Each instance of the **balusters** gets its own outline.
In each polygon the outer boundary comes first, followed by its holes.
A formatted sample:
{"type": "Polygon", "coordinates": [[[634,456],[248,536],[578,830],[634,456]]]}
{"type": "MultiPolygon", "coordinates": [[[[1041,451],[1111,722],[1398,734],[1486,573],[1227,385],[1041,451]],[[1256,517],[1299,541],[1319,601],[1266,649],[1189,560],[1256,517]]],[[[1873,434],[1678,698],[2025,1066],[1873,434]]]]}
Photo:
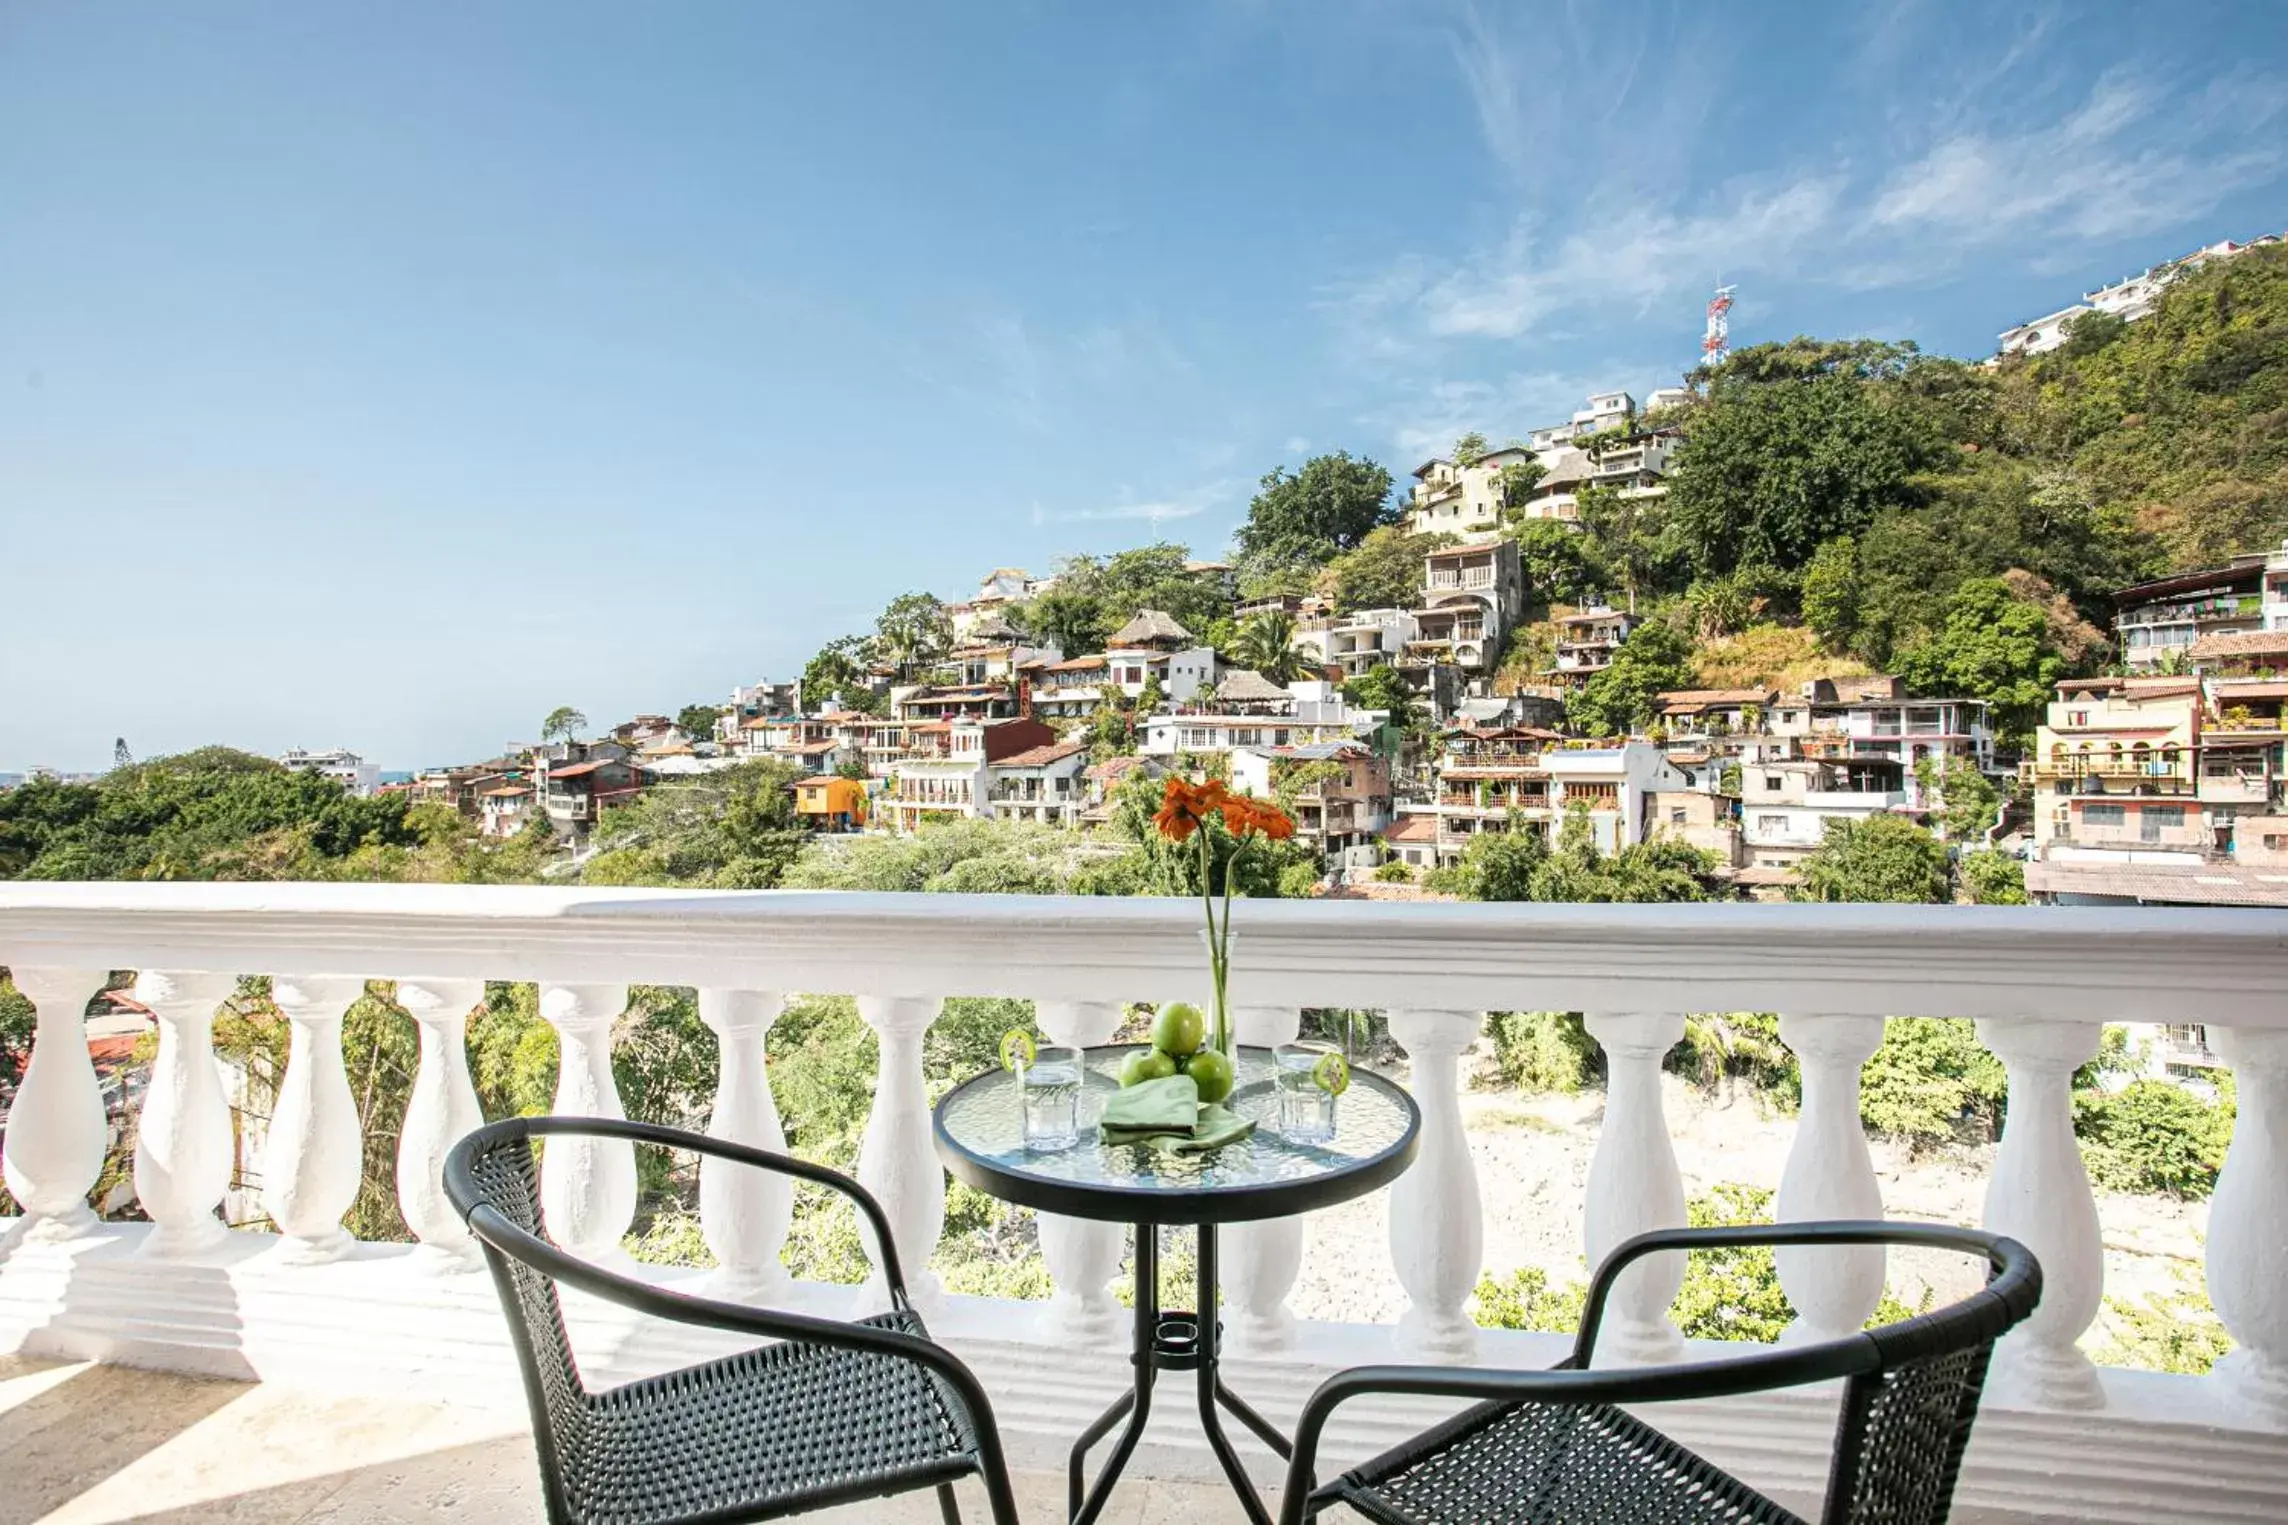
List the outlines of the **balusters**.
{"type": "Polygon", "coordinates": [[[364,994],[364,980],[352,977],[279,977],[273,980],[272,1001],[290,1021],[289,1057],[274,1105],[263,1156],[263,1207],[285,1237],[275,1254],[292,1263],[318,1263],[339,1258],[353,1242],[339,1221],[356,1200],[363,1165],[360,1123],[344,1067],[341,1026],[345,1012],[364,994]]]}
{"type": "Polygon", "coordinates": [[[400,1211],[432,1263],[444,1269],[474,1268],[481,1261],[472,1235],[444,1192],[443,1167],[451,1147],[485,1121],[470,1076],[466,1047],[467,1014],[484,996],[482,981],[425,979],[399,982],[396,999],[418,1026],[419,1060],[400,1134],[396,1168],[400,1211]]]}
{"type": "MultiPolygon", "coordinates": [[[[1684,1189],[1666,1123],[1660,1084],[1662,1058],[1684,1036],[1682,1014],[1592,1013],[1586,1016],[1587,1031],[1604,1048],[1608,1069],[1606,1108],[1586,1184],[1585,1245],[1591,1270],[1617,1245],[1642,1232],[1686,1224],[1684,1189]]],[[[1608,1302],[1594,1358],[1599,1365],[1650,1364],[1682,1358],[1683,1338],[1667,1315],[1687,1268],[1683,1253],[1663,1251],[1638,1260],[1617,1279],[1608,1302]]]]}
{"type": "MultiPolygon", "coordinates": [[[[857,1000],[861,1016],[878,1037],[879,1055],[875,1097],[859,1153],[857,1178],[878,1200],[889,1222],[909,1294],[918,1306],[937,1302],[940,1282],[928,1262],[942,1233],[946,1182],[934,1150],[923,1066],[923,1039],[940,1006],[936,998],[862,996],[857,1000]]],[[[862,1219],[861,1232],[877,1270],[868,1290],[881,1288],[880,1256],[862,1219]]]]}
{"type": "MultiPolygon", "coordinates": [[[[1304,1228],[1302,1216],[1228,1225],[1219,1232],[1220,1280],[1227,1307],[1227,1346],[1235,1354],[1264,1354],[1284,1350],[1293,1343],[1295,1320],[1285,1301],[1300,1273],[1304,1228]]],[[[1238,1040],[1243,1045],[1269,1047],[1293,1041],[1299,1033],[1301,1011],[1292,1007],[1238,1007],[1233,1014],[1238,1040]]]]}
{"type": "Polygon", "coordinates": [[[2102,1034],[2099,1022],[1979,1019],[1980,1041],[2002,1060],[2008,1075],[2008,1111],[1987,1194],[1984,1227],[2017,1239],[2031,1250],[2043,1269],[2041,1303],[2027,1322],[2003,1338],[1996,1348],[1991,1392],[2007,1401],[2043,1407],[2082,1409],[2103,1407],[2104,1393],[2091,1360],[2075,1346],[2100,1306],[2103,1278],[2102,1240],[2094,1198],[2073,1130],[2071,1079],[2075,1069],[2095,1056],[2102,1034]]]}
{"type": "MultiPolygon", "coordinates": [[[[700,1163],[699,1202],[702,1235],[719,1264],[710,1286],[716,1296],[758,1298],[782,1286],[788,1277],[779,1258],[792,1222],[793,1184],[785,1175],[709,1156],[700,1163]]],[[[699,1015],[719,1041],[719,1080],[707,1133],[710,1137],[775,1153],[786,1153],[786,1140],[769,1083],[765,1047],[768,1029],[781,1013],[784,998],[776,991],[702,988],[698,994],[699,1015]]]]}
{"type": "Polygon", "coordinates": [[[140,1253],[161,1257],[193,1256],[216,1247],[227,1233],[217,1211],[230,1183],[233,1138],[229,1109],[212,1048],[212,1024],[216,1007],[236,989],[236,977],[227,973],[143,971],[135,985],[136,999],[158,1019],[158,1048],[140,1117],[133,1173],[139,1203],[155,1224],[140,1253]]]}
{"type": "MultiPolygon", "coordinates": [[[[1886,1022],[1878,1016],[1782,1015],[1780,1037],[1797,1056],[1802,1076],[1802,1107],[1778,1194],[1777,1217],[1782,1223],[1826,1219],[1880,1219],[1884,1205],[1859,1113],[1860,1070],[1882,1042],[1886,1022]]],[[[1782,1343],[1813,1342],[1860,1331],[1880,1302],[1885,1282],[1886,1252],[1882,1246],[1782,1247],[1776,1251],[1778,1278],[1798,1316],[1782,1335],[1782,1343]]]]}
{"type": "Polygon", "coordinates": [[[1395,1335],[1402,1350],[1423,1360],[1468,1362],[1477,1351],[1477,1328],[1465,1310],[1481,1269],[1483,1236],[1479,1192],[1460,1109],[1458,1059],[1477,1034],[1483,1018],[1474,1011],[1394,1008],[1388,1015],[1392,1034],[1411,1058],[1411,1091],[1421,1111],[1419,1151],[1414,1165],[1392,1187],[1389,1230],[1394,1268],[1410,1302],[1395,1335]]]}
{"type": "MultiPolygon", "coordinates": [[[[542,1203],[548,1234],[566,1250],[592,1259],[616,1257],[636,1211],[638,1180],[632,1143],[622,1140],[557,1136],[549,1138],[542,1154],[542,1203]]],[[[559,1041],[559,1071],[551,1109],[555,1115],[615,1118],[626,1116],[610,1066],[611,1031],[627,1001],[623,985],[542,985],[539,1014],[555,1028],[559,1041]]]]}
{"type": "Polygon", "coordinates": [[[2234,1410],[2273,1428],[2288,1428],[2288,1029],[2210,1028],[2208,1033],[2220,1056],[2233,1066],[2237,1087],[2237,1118],[2208,1218],[2207,1279],[2212,1304],[2238,1347],[2217,1365],[2211,1379],[2232,1397],[2234,1410]]]}
{"type": "MultiPolygon", "coordinates": [[[[1050,1338],[1068,1346],[1084,1348],[1091,1342],[1111,1337],[1118,1329],[1124,1314],[1107,1286],[1119,1269],[1124,1233],[1120,1224],[1039,1212],[1035,1221],[1042,1257],[1055,1289],[1043,1316],[1050,1338]]],[[[1036,1004],[1036,1023],[1053,1044],[1086,1048],[1110,1041],[1122,1013],[1118,1003],[1041,1001],[1036,1004]]]]}
{"type": "Polygon", "coordinates": [[[93,1231],[98,1220],[87,1199],[100,1174],[108,1140],[107,1116],[86,1040],[84,1010],[109,977],[106,970],[16,966],[12,970],[13,984],[36,1007],[35,1037],[0,1147],[0,1176],[26,1216],[20,1233],[33,1241],[60,1241],[93,1231]]]}

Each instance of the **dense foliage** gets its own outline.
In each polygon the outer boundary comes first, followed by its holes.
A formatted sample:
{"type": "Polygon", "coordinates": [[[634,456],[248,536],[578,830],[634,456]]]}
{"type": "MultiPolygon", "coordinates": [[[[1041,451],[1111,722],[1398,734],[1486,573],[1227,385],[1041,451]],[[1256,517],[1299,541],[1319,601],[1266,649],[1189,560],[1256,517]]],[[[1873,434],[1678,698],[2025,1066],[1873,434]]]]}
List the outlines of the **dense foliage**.
{"type": "Polygon", "coordinates": [[[1390,472],[1376,462],[1340,452],[1310,458],[1293,474],[1279,466],[1263,477],[1236,537],[1247,591],[1303,591],[1289,580],[1307,575],[1362,543],[1373,529],[1393,522],[1397,515],[1390,472]]]}
{"type": "Polygon", "coordinates": [[[0,878],[63,879],[202,879],[330,877],[326,870],[366,846],[415,846],[423,839],[402,798],[352,798],[336,783],[313,773],[294,773],[269,760],[220,746],[116,769],[94,783],[63,783],[43,779],[0,793],[0,878]]]}

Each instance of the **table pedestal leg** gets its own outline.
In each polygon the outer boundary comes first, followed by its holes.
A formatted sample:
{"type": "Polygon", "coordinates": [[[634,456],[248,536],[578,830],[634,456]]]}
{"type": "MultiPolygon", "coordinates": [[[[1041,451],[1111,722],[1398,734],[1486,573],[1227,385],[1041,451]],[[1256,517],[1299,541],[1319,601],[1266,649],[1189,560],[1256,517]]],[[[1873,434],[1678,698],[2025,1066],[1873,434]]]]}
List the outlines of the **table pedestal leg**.
{"type": "Polygon", "coordinates": [[[1203,1224],[1198,1231],[1198,1314],[1161,1313],[1157,1302],[1157,1230],[1151,1225],[1136,1226],[1136,1277],[1133,1355],[1134,1385],[1088,1426],[1072,1448],[1068,1472],[1068,1505],[1073,1525],[1094,1525],[1146,1427],[1157,1370],[1197,1370],[1199,1409],[1203,1430],[1252,1525],[1271,1525],[1270,1517],[1224,1430],[1218,1408],[1227,1409],[1283,1459],[1291,1456],[1291,1444],[1270,1422],[1228,1389],[1220,1377],[1221,1326],[1217,1310],[1218,1287],[1216,1229],[1203,1224]],[[1125,1417],[1127,1421],[1096,1483],[1083,1490],[1085,1454],[1125,1417]]]}

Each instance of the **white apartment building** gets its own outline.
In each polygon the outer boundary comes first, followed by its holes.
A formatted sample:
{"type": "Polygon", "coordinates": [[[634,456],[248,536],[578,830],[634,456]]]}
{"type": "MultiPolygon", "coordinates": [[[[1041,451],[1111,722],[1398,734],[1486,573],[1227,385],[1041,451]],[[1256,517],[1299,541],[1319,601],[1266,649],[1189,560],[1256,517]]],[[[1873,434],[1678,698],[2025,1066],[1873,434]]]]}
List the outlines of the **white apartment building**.
{"type": "Polygon", "coordinates": [[[1750,867],[1792,870],[1821,845],[1831,821],[1862,821],[1874,815],[1911,809],[1905,776],[1894,763],[1825,761],[1802,758],[1779,761],[1752,761],[1741,764],[1741,831],[1750,867]]]}
{"type": "Polygon", "coordinates": [[[2041,354],[2064,344],[2074,320],[2089,312],[2102,312],[2131,323],[2148,316],[2169,284],[2215,260],[2235,256],[2252,247],[2280,243],[2284,235],[2266,234],[2245,243],[2225,239],[2085,293],[2081,302],[2002,332],[1999,353],[2041,354]]]}
{"type": "Polygon", "coordinates": [[[1240,748],[1284,747],[1353,740],[1371,740],[1386,718],[1386,712],[1351,707],[1334,685],[1321,680],[1303,680],[1287,685],[1283,701],[1205,704],[1146,717],[1139,754],[1165,758],[1180,753],[1218,753],[1240,748]]]}
{"type": "Polygon", "coordinates": [[[1298,628],[1292,644],[1320,667],[1338,667],[1347,680],[1396,660],[1418,635],[1418,624],[1411,611],[1387,608],[1358,611],[1313,622],[1317,628],[1298,628]]]}
{"type": "Polygon", "coordinates": [[[1084,774],[1088,764],[1088,743],[1075,741],[1037,747],[988,763],[989,809],[994,818],[1060,826],[1077,826],[1087,802],[1084,774]]]}
{"type": "Polygon", "coordinates": [[[282,754],[278,760],[289,772],[318,774],[333,780],[354,796],[370,796],[379,789],[380,779],[378,766],[363,759],[359,754],[343,749],[313,751],[297,748],[282,754]]]}

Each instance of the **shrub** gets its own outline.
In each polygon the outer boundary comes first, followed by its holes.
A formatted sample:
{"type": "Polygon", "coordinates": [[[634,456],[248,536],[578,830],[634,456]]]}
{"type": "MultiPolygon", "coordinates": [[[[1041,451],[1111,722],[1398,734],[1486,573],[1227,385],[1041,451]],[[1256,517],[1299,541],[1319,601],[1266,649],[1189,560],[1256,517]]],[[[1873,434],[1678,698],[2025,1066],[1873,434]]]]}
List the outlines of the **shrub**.
{"type": "Polygon", "coordinates": [[[1376,881],[1392,883],[1412,883],[1414,879],[1414,872],[1411,866],[1402,859],[1393,859],[1376,868],[1372,876],[1376,881]]]}
{"type": "Polygon", "coordinates": [[[1507,1084],[1522,1090],[1573,1093],[1603,1072],[1602,1052],[1586,1032],[1582,1015],[1568,1012],[1489,1012],[1485,1025],[1499,1070],[1507,1084]]]}
{"type": "Polygon", "coordinates": [[[2102,1322],[2112,1338],[2091,1355],[2099,1364],[2195,1375],[2206,1374],[2234,1346],[2191,1267],[2181,1264],[2174,1268],[2175,1289],[2136,1301],[2107,1297],[2102,1322]]]}
{"type": "MultiPolygon", "coordinates": [[[[1775,1253],[1769,1246],[1696,1251],[1689,1257],[1686,1274],[1670,1314],[1686,1338],[1772,1342],[1795,1317],[1778,1280],[1775,1253]]],[[[1526,1267],[1505,1278],[1482,1277],[1477,1289],[1476,1321],[1488,1327],[1567,1332],[1577,1327],[1585,1301],[1585,1284],[1571,1283],[1553,1287],[1540,1267],[1526,1267]]],[[[1742,1184],[1720,1184],[1687,1202],[1687,1222],[1695,1228],[1770,1223],[1772,1192],[1742,1184]]],[[[1873,1327],[1913,1316],[1917,1312],[1886,1290],[1868,1326],[1873,1327]]]]}
{"type": "Polygon", "coordinates": [[[2180,1198],[2207,1197],[2213,1190],[2233,1127],[2233,1108],[2229,1100],[2213,1105],[2172,1082],[2150,1078],[2135,1080],[2118,1092],[2082,1091],[2074,1097],[2075,1127],[2092,1181],[2106,1190],[2163,1194],[2180,1198]]]}
{"type": "Polygon", "coordinates": [[[2006,1075],[2000,1062],[1978,1044],[1972,1022],[1963,1019],[1895,1018],[1888,1022],[1884,1040],[1862,1072],[1861,1114],[1865,1123],[1876,1131],[1902,1139],[1916,1151],[1964,1135],[1990,1137],[1999,1127],[2007,1091],[2006,1075]]]}

